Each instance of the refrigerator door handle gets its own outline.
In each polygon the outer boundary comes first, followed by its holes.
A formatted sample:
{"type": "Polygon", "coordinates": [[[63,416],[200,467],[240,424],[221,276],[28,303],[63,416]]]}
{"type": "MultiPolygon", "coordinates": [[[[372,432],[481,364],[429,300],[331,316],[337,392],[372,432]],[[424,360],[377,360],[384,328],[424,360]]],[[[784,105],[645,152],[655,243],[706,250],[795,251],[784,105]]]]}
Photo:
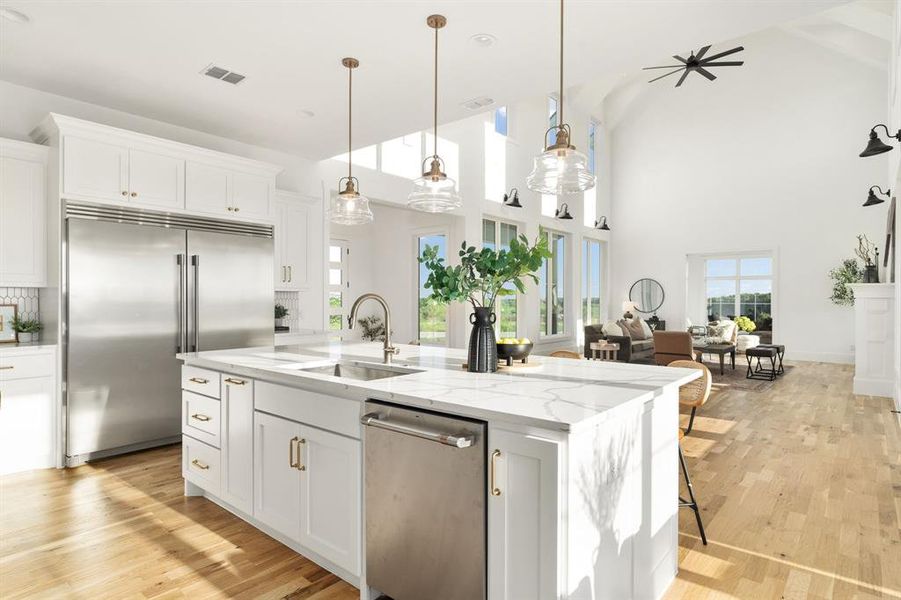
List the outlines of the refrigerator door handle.
{"type": "Polygon", "coordinates": [[[199,255],[195,254],[191,256],[191,262],[193,269],[193,314],[192,318],[193,324],[193,340],[192,351],[195,352],[199,351],[199,255]]]}
{"type": "Polygon", "coordinates": [[[176,353],[182,353],[183,345],[185,341],[184,322],[185,316],[185,255],[181,253],[176,255],[176,261],[179,268],[178,285],[177,318],[177,334],[176,353]]]}

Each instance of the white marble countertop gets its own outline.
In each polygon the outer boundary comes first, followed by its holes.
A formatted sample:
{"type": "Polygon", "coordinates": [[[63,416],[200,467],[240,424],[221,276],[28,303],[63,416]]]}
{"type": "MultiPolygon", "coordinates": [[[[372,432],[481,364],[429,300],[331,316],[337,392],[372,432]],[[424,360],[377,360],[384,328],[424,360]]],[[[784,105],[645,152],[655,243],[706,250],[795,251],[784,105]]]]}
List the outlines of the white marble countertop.
{"type": "Polygon", "coordinates": [[[37,341],[39,342],[30,342],[16,343],[0,344],[0,354],[13,355],[34,354],[56,349],[56,344],[37,341]]]}
{"type": "Polygon", "coordinates": [[[395,359],[394,365],[419,370],[414,374],[369,381],[358,381],[299,370],[340,360],[381,363],[383,346],[380,342],[352,343],[321,341],[297,345],[186,353],[178,356],[187,364],[318,391],[357,395],[362,399],[368,397],[483,419],[506,422],[560,431],[570,431],[591,425],[616,414],[617,410],[633,403],[648,401],[668,386],[679,386],[700,376],[700,371],[643,365],[534,356],[529,359],[535,366],[488,374],[470,373],[461,368],[466,356],[465,350],[439,347],[399,345],[400,353],[395,359]]]}

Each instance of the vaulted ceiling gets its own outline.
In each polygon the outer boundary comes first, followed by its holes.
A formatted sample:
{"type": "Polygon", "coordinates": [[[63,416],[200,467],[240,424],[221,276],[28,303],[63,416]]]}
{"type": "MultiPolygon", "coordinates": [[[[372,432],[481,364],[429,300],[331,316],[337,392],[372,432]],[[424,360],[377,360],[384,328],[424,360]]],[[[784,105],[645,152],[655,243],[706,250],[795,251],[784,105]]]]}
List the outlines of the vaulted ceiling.
{"type": "MultiPolygon", "coordinates": [[[[276,1],[92,2],[76,0],[3,1],[2,6],[20,10],[31,19],[26,25],[0,19],[0,79],[242,141],[292,152],[314,159],[338,154],[345,144],[346,72],[339,63],[342,56],[356,56],[362,64],[355,74],[355,146],[365,145],[428,127],[431,117],[432,31],[424,24],[427,14],[445,13],[449,24],[441,33],[440,118],[444,123],[474,114],[462,104],[475,97],[490,97],[497,105],[554,91],[557,79],[557,2],[548,0],[440,1],[276,1]],[[245,81],[233,86],[200,74],[211,62],[247,76],[245,81]],[[470,39],[481,32],[493,35],[497,42],[485,48],[470,39]]],[[[567,3],[566,76],[569,87],[605,81],[598,89],[606,89],[641,68],[679,51],[744,35],[771,26],[813,18],[805,27],[816,27],[822,10],[842,10],[843,0],[694,0],[686,3],[669,0],[582,0],[567,3]]]]}

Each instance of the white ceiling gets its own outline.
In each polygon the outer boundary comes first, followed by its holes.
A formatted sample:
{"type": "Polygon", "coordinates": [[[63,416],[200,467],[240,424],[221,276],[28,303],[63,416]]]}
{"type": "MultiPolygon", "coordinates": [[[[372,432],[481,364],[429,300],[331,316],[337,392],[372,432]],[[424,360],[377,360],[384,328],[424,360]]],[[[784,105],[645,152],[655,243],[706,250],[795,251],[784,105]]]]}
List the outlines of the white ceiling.
{"type": "MultiPolygon", "coordinates": [[[[435,11],[448,16],[448,27],[441,32],[440,89],[440,121],[447,122],[473,114],[459,104],[478,96],[489,96],[499,104],[551,92],[557,81],[557,4],[554,0],[424,1],[160,1],[0,0],[1,5],[26,13],[32,21],[23,25],[0,19],[0,79],[242,141],[296,153],[311,158],[325,158],[342,152],[346,143],[346,70],[339,64],[342,56],[356,56],[362,64],[355,74],[355,146],[366,145],[427,127],[431,120],[432,34],[424,18],[435,11]],[[236,87],[199,75],[210,62],[248,76],[236,87]],[[491,33],[498,41],[487,49],[469,40],[476,33],[491,33]],[[312,111],[316,116],[304,119],[301,111],[312,111]]],[[[571,0],[567,5],[567,86],[597,81],[616,82],[632,75],[641,66],[659,64],[670,55],[802,18],[845,4],[844,0],[684,0],[571,0]]],[[[602,98],[594,95],[587,103],[596,105],[602,98]]]]}

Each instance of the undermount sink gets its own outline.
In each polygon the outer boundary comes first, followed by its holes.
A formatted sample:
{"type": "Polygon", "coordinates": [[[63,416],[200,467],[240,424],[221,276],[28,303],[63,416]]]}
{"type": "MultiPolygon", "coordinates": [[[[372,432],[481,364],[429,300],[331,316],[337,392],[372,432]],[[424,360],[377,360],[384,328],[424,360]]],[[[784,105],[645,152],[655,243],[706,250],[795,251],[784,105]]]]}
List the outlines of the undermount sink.
{"type": "Polygon", "coordinates": [[[418,373],[422,371],[397,367],[351,362],[338,362],[324,365],[299,369],[301,371],[326,375],[348,379],[367,381],[382,379],[418,373]]]}

